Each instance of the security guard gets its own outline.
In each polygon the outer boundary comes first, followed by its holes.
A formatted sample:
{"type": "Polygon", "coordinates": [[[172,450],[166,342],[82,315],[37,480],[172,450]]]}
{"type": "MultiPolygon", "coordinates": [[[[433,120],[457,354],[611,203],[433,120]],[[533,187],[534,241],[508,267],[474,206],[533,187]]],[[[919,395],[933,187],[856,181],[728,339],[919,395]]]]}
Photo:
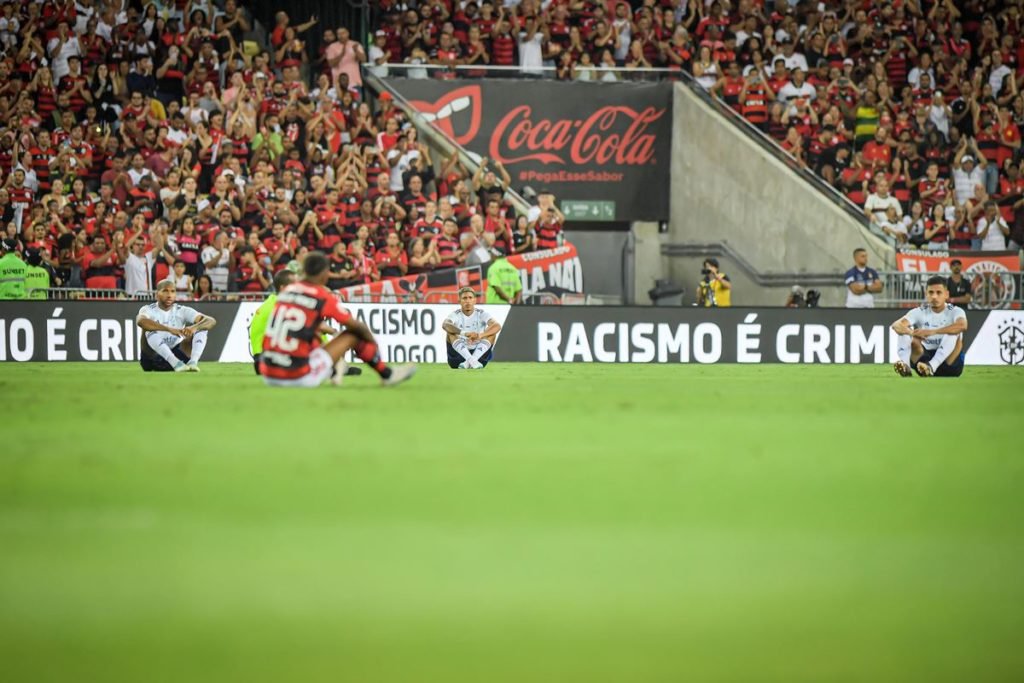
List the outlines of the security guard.
{"type": "Polygon", "coordinates": [[[27,265],[25,278],[26,296],[30,299],[47,299],[47,290],[51,287],[51,271],[43,264],[42,255],[38,249],[30,248],[25,251],[25,260],[27,265]]]}
{"type": "Polygon", "coordinates": [[[19,300],[26,298],[26,265],[19,256],[17,252],[18,245],[16,241],[4,238],[0,243],[0,299],[10,300],[15,299],[19,300]]]}
{"type": "Polygon", "coordinates": [[[487,282],[486,303],[505,304],[517,304],[522,302],[522,285],[518,269],[505,258],[501,258],[491,263],[487,271],[487,282]]]}

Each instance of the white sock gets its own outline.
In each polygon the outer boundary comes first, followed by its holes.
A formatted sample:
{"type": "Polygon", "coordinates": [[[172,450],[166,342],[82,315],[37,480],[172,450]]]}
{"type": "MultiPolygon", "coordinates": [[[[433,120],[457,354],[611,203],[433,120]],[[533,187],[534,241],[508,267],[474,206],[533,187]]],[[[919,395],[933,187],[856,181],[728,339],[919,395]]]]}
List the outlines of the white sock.
{"type": "Polygon", "coordinates": [[[897,353],[899,360],[906,364],[909,367],[911,363],[911,353],[912,337],[909,335],[899,335],[897,342],[897,353]]]}
{"type": "Polygon", "coordinates": [[[193,334],[192,341],[192,349],[189,363],[194,365],[198,364],[206,345],[208,336],[208,330],[203,330],[193,334]]]}
{"type": "Polygon", "coordinates": [[[464,358],[468,365],[473,359],[471,354],[468,349],[467,342],[464,338],[460,337],[452,342],[452,346],[455,351],[464,358]]]}
{"type": "Polygon", "coordinates": [[[486,340],[482,340],[478,342],[472,355],[473,360],[479,362],[480,359],[490,350],[491,346],[490,342],[486,340]]]}
{"type": "Polygon", "coordinates": [[[150,338],[148,341],[155,352],[167,361],[167,362],[172,368],[178,366],[182,361],[176,356],[174,354],[171,347],[165,341],[161,340],[157,343],[153,343],[157,340],[150,338]]]}
{"type": "Polygon", "coordinates": [[[954,350],[958,339],[958,335],[942,335],[941,341],[939,346],[929,363],[934,373],[946,360],[954,350]]]}

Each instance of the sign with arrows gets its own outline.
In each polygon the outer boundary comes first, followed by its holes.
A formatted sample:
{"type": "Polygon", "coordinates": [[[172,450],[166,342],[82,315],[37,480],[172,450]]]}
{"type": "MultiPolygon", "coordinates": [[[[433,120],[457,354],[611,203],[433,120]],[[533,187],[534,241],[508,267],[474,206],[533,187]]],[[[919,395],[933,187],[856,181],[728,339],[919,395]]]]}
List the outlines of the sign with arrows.
{"type": "Polygon", "coordinates": [[[616,221],[616,202],[607,200],[594,201],[576,200],[563,200],[560,207],[567,221],[616,221]]]}

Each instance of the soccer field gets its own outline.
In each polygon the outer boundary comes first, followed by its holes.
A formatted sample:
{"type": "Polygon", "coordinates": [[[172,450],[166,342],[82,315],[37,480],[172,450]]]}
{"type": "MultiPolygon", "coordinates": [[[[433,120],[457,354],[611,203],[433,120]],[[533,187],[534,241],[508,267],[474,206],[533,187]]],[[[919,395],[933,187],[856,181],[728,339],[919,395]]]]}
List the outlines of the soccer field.
{"type": "Polygon", "coordinates": [[[898,379],[887,366],[647,366],[495,364],[481,373],[426,367],[410,384],[382,391],[372,373],[350,379],[344,389],[266,390],[247,366],[206,363],[200,375],[144,375],[135,364],[3,364],[0,375],[5,411],[0,477],[0,677],[7,683],[54,681],[473,681],[992,681],[1024,678],[1024,450],[1021,446],[1024,368],[968,368],[962,380],[898,379]]]}

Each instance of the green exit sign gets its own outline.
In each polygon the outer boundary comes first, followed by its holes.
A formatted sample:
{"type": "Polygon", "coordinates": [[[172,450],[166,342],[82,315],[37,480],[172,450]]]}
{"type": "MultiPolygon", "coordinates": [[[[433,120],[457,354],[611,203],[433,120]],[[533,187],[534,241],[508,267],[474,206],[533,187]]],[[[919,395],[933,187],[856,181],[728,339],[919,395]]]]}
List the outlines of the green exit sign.
{"type": "Polygon", "coordinates": [[[572,200],[563,200],[560,207],[567,220],[584,221],[615,221],[615,202],[602,200],[598,201],[572,200]]]}

